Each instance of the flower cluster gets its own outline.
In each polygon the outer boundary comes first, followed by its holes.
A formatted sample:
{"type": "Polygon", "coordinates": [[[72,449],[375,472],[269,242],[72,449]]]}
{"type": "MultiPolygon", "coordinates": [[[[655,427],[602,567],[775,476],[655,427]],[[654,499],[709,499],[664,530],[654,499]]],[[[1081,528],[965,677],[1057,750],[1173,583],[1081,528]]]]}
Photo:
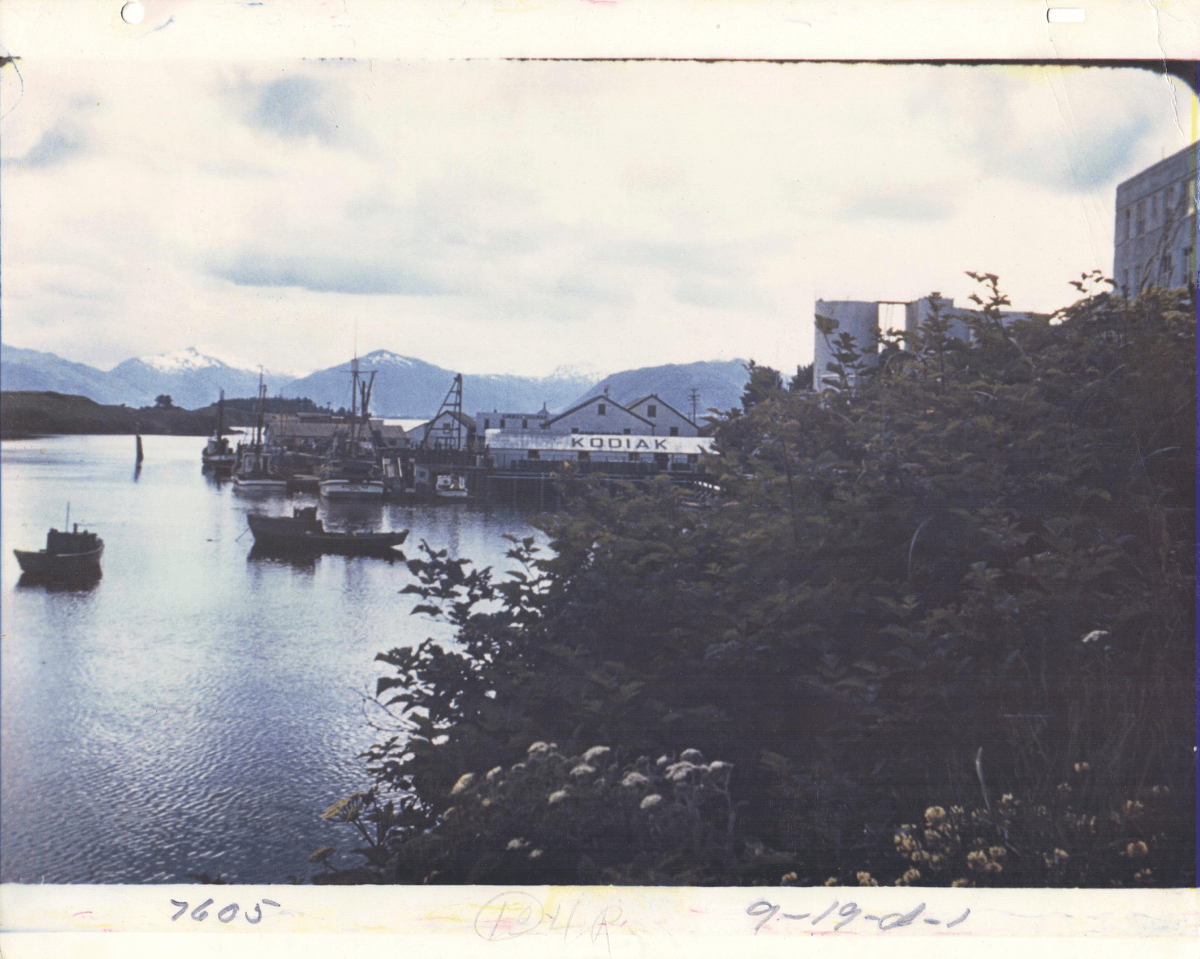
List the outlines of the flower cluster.
{"type": "Polygon", "coordinates": [[[556,742],[537,741],[528,748],[525,758],[509,767],[497,766],[485,774],[463,773],[450,791],[451,806],[442,813],[438,831],[457,841],[470,841],[496,847],[510,874],[517,860],[549,869],[566,856],[601,864],[615,845],[624,845],[623,854],[636,849],[702,847],[711,852],[718,847],[731,847],[735,816],[729,789],[733,765],[722,761],[707,762],[698,750],[688,749],[679,754],[623,761],[609,746],[597,745],[577,755],[561,751],[556,742]]]}
{"type": "MultiPolygon", "coordinates": [[[[960,806],[926,808],[923,823],[902,825],[894,835],[895,853],[910,865],[895,885],[1053,885],[1096,881],[1093,862],[1108,863],[1105,881],[1117,885],[1153,883],[1155,874],[1147,862],[1167,848],[1165,837],[1150,815],[1150,806],[1163,803],[1170,791],[1156,786],[1144,793],[1145,800],[1130,799],[1104,817],[1078,811],[1071,804],[1069,783],[1055,788],[1059,801],[1050,808],[1041,803],[1023,803],[1007,792],[993,808],[967,812],[960,806]]],[[[1075,772],[1086,773],[1087,763],[1079,763],[1075,772]]]]}

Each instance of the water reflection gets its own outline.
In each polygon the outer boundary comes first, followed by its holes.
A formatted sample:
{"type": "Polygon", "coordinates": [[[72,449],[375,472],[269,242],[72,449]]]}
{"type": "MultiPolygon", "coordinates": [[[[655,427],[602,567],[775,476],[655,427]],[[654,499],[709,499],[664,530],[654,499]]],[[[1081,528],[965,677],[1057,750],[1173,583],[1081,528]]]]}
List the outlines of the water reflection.
{"type": "Polygon", "coordinates": [[[53,577],[31,573],[22,574],[15,585],[17,589],[30,591],[39,590],[49,593],[71,593],[84,594],[92,592],[101,581],[102,573],[98,572],[67,577],[53,577]]]}
{"type": "Polygon", "coordinates": [[[311,850],[348,841],[339,826],[319,819],[327,805],[367,785],[358,754],[376,739],[361,710],[382,670],[373,657],[383,650],[454,636],[446,625],[409,615],[415,600],[399,592],[413,579],[402,562],[363,557],[267,555],[253,546],[246,513],[289,515],[295,505],[316,505],[329,528],[410,529],[407,551],[420,542],[506,570],[504,533],[528,535],[530,527],[519,513],[453,504],[324,504],[314,496],[237,496],[231,482],[197,472],[205,438],[155,437],[136,487],[130,481],[131,437],[51,437],[0,444],[4,496],[0,498],[2,659],[0,882],[172,882],[201,871],[242,882],[277,882],[306,871],[311,850]],[[90,584],[35,585],[23,581],[11,548],[43,532],[69,499],[105,540],[104,579],[90,584]]]}
{"type": "Polygon", "coordinates": [[[293,551],[278,549],[273,549],[255,544],[247,555],[247,564],[266,564],[288,566],[298,570],[310,572],[314,571],[321,557],[319,553],[299,554],[293,551]]]}

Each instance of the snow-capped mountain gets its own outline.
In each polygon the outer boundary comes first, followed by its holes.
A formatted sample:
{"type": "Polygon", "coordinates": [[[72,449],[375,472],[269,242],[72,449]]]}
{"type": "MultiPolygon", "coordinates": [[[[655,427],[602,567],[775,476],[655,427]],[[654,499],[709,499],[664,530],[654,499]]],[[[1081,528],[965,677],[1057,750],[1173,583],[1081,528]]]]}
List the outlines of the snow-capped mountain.
{"type": "MultiPolygon", "coordinates": [[[[436,411],[453,384],[454,372],[415,358],[403,356],[386,350],[377,350],[359,358],[359,369],[365,374],[376,371],[371,401],[371,412],[394,417],[427,417],[436,411]]],[[[505,375],[467,375],[463,379],[464,412],[472,416],[479,411],[497,409],[535,412],[545,404],[552,410],[561,408],[590,383],[590,379],[571,376],[556,376],[540,378],[505,375]]],[[[307,397],[322,405],[327,404],[336,409],[351,406],[351,363],[347,362],[293,381],[282,389],[282,395],[289,397],[307,397]]]]}
{"type": "MultiPolygon", "coordinates": [[[[190,347],[162,354],[127,360],[110,371],[109,375],[120,380],[128,387],[132,401],[126,400],[131,405],[151,405],[159,395],[170,395],[174,405],[192,409],[206,406],[216,401],[222,388],[231,397],[256,396],[258,388],[259,371],[233,366],[190,347]]],[[[271,374],[266,380],[270,394],[274,395],[293,377],[271,374]]]]}
{"type": "Polygon", "coordinates": [[[193,347],[153,356],[136,358],[139,362],[159,372],[169,374],[189,372],[220,367],[226,364],[212,357],[201,354],[193,347]]]}
{"type": "MultiPolygon", "coordinates": [[[[46,353],[3,345],[0,355],[0,386],[5,390],[49,391],[85,396],[99,403],[151,406],[159,395],[169,395],[176,406],[195,410],[215,403],[222,388],[229,399],[254,397],[258,391],[259,370],[229,363],[190,348],[127,360],[108,372],[46,353]]],[[[665,366],[617,373],[598,382],[598,375],[585,367],[561,367],[548,377],[467,374],[463,378],[463,407],[468,416],[487,411],[534,413],[544,406],[557,413],[607,387],[617,402],[654,392],[683,412],[690,414],[689,390],[700,389],[700,409],[728,408],[736,403],[746,378],[740,361],[665,366]]],[[[426,418],[436,411],[452,386],[455,372],[424,361],[385,350],[377,350],[358,359],[363,373],[376,372],[370,408],[373,414],[394,417],[426,418]]],[[[307,398],[335,409],[351,406],[351,361],[298,378],[285,374],[266,372],[265,379],[270,396],[307,398]]]]}

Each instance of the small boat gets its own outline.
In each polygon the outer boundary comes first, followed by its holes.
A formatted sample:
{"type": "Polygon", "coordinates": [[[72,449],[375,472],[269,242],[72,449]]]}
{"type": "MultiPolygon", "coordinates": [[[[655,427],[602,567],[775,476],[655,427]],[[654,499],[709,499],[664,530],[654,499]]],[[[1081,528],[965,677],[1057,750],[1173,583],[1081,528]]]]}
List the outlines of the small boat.
{"type": "Polygon", "coordinates": [[[380,470],[372,462],[359,460],[343,460],[328,467],[318,484],[321,496],[331,501],[381,501],[384,496],[384,486],[380,470]]]}
{"type": "Polygon", "coordinates": [[[213,437],[210,438],[202,453],[202,468],[211,469],[218,472],[225,472],[232,471],[237,461],[237,457],[224,434],[223,411],[224,391],[221,389],[218,407],[217,421],[213,437]]]}
{"type": "Polygon", "coordinates": [[[407,530],[395,532],[345,532],[327,531],[316,515],[316,507],[294,508],[292,517],[276,517],[252,513],[247,517],[250,528],[254,536],[256,548],[295,554],[331,553],[345,555],[379,556],[402,559],[403,555],[394,548],[404,542],[408,534],[407,530]]]}
{"type": "Polygon", "coordinates": [[[105,543],[96,534],[86,530],[80,532],[76,523],[72,532],[62,532],[52,528],[48,533],[46,547],[38,551],[13,550],[24,575],[37,579],[58,580],[95,578],[101,575],[100,563],[105,543]]]}
{"type": "Polygon", "coordinates": [[[379,466],[379,457],[372,440],[368,409],[375,373],[371,371],[370,380],[361,382],[357,356],[351,363],[352,387],[352,400],[348,432],[335,437],[327,458],[320,471],[319,488],[321,496],[330,501],[382,501],[385,494],[382,470],[379,466]]]}
{"type": "Polygon", "coordinates": [[[257,416],[253,442],[246,446],[239,444],[238,454],[241,461],[233,477],[235,488],[249,492],[286,492],[288,480],[279,474],[275,462],[275,457],[264,450],[264,428],[263,423],[266,389],[260,372],[257,416]]]}
{"type": "Polygon", "coordinates": [[[464,476],[457,474],[443,474],[438,476],[434,490],[436,498],[454,500],[467,498],[469,493],[464,476]]]}

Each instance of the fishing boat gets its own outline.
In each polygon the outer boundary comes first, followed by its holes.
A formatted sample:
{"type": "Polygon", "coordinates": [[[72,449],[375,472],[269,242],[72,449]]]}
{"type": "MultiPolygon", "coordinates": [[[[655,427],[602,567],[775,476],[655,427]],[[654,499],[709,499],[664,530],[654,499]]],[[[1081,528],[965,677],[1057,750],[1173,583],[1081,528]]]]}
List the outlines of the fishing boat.
{"type": "Polygon", "coordinates": [[[378,556],[402,559],[403,554],[394,549],[405,541],[409,531],[383,532],[328,531],[316,514],[316,507],[294,508],[292,517],[277,517],[251,513],[247,518],[257,548],[285,553],[309,555],[321,553],[362,556],[378,556]]]}
{"type": "Polygon", "coordinates": [[[348,431],[335,437],[328,456],[320,471],[318,484],[321,496],[331,501],[382,501],[385,489],[377,452],[371,436],[368,408],[375,374],[373,370],[367,382],[362,383],[357,356],[351,364],[352,386],[352,405],[348,431]]]}
{"type": "Polygon", "coordinates": [[[434,491],[437,499],[456,500],[466,499],[469,495],[465,477],[459,474],[442,474],[437,477],[434,491]]]}
{"type": "Polygon", "coordinates": [[[224,435],[223,410],[224,390],[220,390],[216,426],[213,437],[209,439],[207,444],[202,453],[202,466],[207,469],[211,469],[218,472],[232,471],[237,462],[237,456],[224,435]]]}
{"type": "Polygon", "coordinates": [[[266,388],[260,371],[257,415],[253,442],[249,444],[238,444],[238,467],[233,476],[235,488],[248,492],[285,492],[287,488],[287,480],[275,469],[274,457],[264,449],[264,410],[266,395],[266,388]]]}
{"type": "MultiPolygon", "coordinates": [[[[13,550],[24,576],[34,579],[55,580],[95,579],[101,575],[100,563],[104,548],[104,543],[97,534],[86,530],[80,532],[77,523],[71,532],[64,532],[51,528],[47,535],[46,548],[36,551],[13,550]]],[[[70,525],[68,504],[67,525],[70,525]]]]}

